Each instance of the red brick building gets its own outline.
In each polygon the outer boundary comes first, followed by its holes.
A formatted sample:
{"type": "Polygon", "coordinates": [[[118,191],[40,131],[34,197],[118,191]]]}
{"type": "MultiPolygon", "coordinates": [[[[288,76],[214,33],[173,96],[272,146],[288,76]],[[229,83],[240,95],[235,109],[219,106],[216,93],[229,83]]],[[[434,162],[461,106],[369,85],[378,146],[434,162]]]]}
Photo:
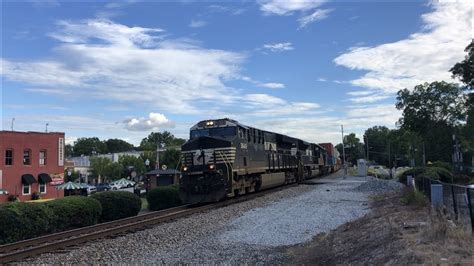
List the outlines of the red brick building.
{"type": "Polygon", "coordinates": [[[4,194],[0,195],[0,202],[4,202],[8,200],[9,195],[15,195],[22,201],[31,200],[33,193],[37,192],[41,198],[45,199],[50,198],[64,197],[64,190],[56,190],[55,185],[62,183],[64,180],[64,148],[65,134],[57,132],[46,133],[34,132],[0,131],[0,189],[8,192],[8,195],[4,194]]]}

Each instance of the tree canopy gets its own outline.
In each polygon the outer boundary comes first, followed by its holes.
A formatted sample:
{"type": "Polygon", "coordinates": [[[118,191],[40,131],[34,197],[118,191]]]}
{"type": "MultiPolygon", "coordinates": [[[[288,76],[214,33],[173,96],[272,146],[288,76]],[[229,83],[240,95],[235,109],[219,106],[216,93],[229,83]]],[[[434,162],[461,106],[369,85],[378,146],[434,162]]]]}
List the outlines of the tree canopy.
{"type": "Polygon", "coordinates": [[[146,138],[143,138],[140,144],[140,149],[143,150],[151,151],[157,149],[157,145],[159,144],[163,147],[175,148],[180,147],[183,143],[184,145],[185,140],[180,138],[176,138],[174,135],[167,131],[163,131],[165,132],[153,132],[149,134],[146,138]]]}
{"type": "Polygon", "coordinates": [[[470,44],[465,48],[465,52],[467,52],[467,55],[466,55],[464,60],[455,64],[450,70],[452,72],[453,76],[458,78],[465,84],[469,86],[472,91],[474,84],[474,40],[472,40],[470,44]]]}
{"type": "Polygon", "coordinates": [[[402,118],[399,119],[399,124],[402,128],[419,132],[422,134],[431,129],[432,125],[437,124],[444,124],[450,126],[458,125],[460,121],[464,120],[466,116],[466,104],[467,97],[464,92],[464,88],[454,83],[447,83],[443,81],[437,82],[427,83],[415,86],[413,90],[404,89],[398,92],[397,97],[396,108],[403,111],[402,118]]]}

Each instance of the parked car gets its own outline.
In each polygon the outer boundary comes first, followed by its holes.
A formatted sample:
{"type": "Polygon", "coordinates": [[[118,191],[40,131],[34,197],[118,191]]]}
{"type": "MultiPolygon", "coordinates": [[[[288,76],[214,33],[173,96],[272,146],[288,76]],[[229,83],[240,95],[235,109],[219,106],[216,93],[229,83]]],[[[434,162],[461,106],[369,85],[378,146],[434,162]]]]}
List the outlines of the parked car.
{"type": "Polygon", "coordinates": [[[112,189],[112,187],[107,183],[100,183],[96,185],[97,191],[108,191],[112,189]]]}
{"type": "Polygon", "coordinates": [[[112,190],[118,190],[124,188],[120,185],[116,184],[111,184],[110,186],[112,190]]]}
{"type": "Polygon", "coordinates": [[[87,189],[87,193],[90,194],[97,192],[97,190],[96,186],[92,185],[88,185],[87,189]]]}

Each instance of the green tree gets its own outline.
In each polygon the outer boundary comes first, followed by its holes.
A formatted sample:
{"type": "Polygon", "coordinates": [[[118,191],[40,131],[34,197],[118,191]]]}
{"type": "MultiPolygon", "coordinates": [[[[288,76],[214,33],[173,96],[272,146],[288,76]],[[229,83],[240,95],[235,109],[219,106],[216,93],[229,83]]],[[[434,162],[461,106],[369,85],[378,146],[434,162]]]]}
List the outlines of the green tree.
{"type": "Polygon", "coordinates": [[[384,165],[389,167],[389,139],[390,131],[387,127],[383,126],[375,126],[366,130],[364,135],[365,151],[367,146],[367,141],[368,139],[369,153],[369,160],[375,161],[376,163],[384,165]]]}
{"type": "Polygon", "coordinates": [[[133,150],[134,146],[131,144],[123,140],[119,139],[109,139],[105,142],[107,149],[107,153],[113,153],[124,152],[128,151],[133,150]]]}
{"type": "Polygon", "coordinates": [[[174,137],[174,135],[167,131],[165,131],[161,133],[159,132],[153,132],[149,134],[146,138],[142,139],[141,143],[140,144],[140,149],[142,150],[146,150],[150,151],[155,150],[157,149],[157,145],[158,143],[165,147],[173,148],[180,147],[186,141],[183,139],[174,137]]]}
{"type": "Polygon", "coordinates": [[[90,160],[90,171],[92,175],[92,176],[96,177],[100,180],[104,177],[106,176],[107,170],[107,169],[112,162],[109,158],[103,157],[91,157],[90,160]]]}
{"type": "Polygon", "coordinates": [[[76,156],[86,155],[90,155],[94,152],[98,154],[108,153],[107,152],[107,145],[97,137],[92,137],[90,138],[78,138],[74,143],[73,154],[76,156]]]}
{"type": "Polygon", "coordinates": [[[398,122],[402,129],[415,132],[420,136],[425,145],[426,155],[426,160],[433,161],[439,160],[444,161],[451,161],[452,142],[451,135],[456,132],[456,129],[466,117],[466,103],[467,97],[464,92],[464,88],[455,84],[443,82],[434,82],[430,84],[426,83],[421,85],[417,85],[412,91],[405,89],[398,92],[396,108],[402,111],[402,117],[398,122]]]}
{"type": "Polygon", "coordinates": [[[123,165],[119,163],[114,162],[109,164],[105,167],[105,169],[104,176],[109,180],[117,180],[123,177],[124,171],[124,167],[123,165]]]}
{"type": "Polygon", "coordinates": [[[119,162],[123,167],[125,170],[127,176],[129,175],[128,171],[129,167],[133,167],[134,171],[139,175],[143,174],[146,170],[145,168],[145,164],[141,157],[137,157],[128,155],[124,155],[119,157],[119,162]]]}
{"type": "Polygon", "coordinates": [[[168,149],[162,153],[160,153],[160,163],[161,165],[165,165],[170,169],[176,169],[179,165],[181,158],[181,153],[179,150],[173,149],[168,149]]]}
{"type": "Polygon", "coordinates": [[[455,64],[450,70],[452,72],[453,76],[458,78],[472,89],[474,85],[474,40],[471,40],[471,43],[465,48],[465,52],[467,52],[467,55],[466,55],[464,60],[455,64]]]}
{"type": "Polygon", "coordinates": [[[70,144],[66,144],[65,147],[65,157],[68,158],[74,155],[73,149],[73,145],[70,144]]]}
{"type": "Polygon", "coordinates": [[[71,175],[68,175],[69,170],[67,168],[64,172],[64,181],[67,182],[75,182],[79,179],[80,175],[81,174],[77,171],[71,170],[71,175]]]}
{"type": "MultiPolygon", "coordinates": [[[[364,153],[364,146],[360,141],[360,139],[356,137],[355,133],[350,133],[349,135],[345,135],[344,138],[345,152],[346,156],[346,160],[355,164],[357,163],[357,159],[365,158],[364,153]]],[[[339,151],[342,160],[343,152],[343,148],[341,143],[338,143],[335,148],[339,151]]]]}
{"type": "Polygon", "coordinates": [[[425,83],[417,86],[411,91],[407,89],[401,90],[397,93],[396,109],[402,110],[403,114],[398,123],[403,128],[424,134],[432,128],[432,123],[443,124],[450,126],[458,125],[460,121],[464,120],[466,115],[466,104],[467,97],[464,93],[464,88],[456,84],[443,82],[425,83]]]}

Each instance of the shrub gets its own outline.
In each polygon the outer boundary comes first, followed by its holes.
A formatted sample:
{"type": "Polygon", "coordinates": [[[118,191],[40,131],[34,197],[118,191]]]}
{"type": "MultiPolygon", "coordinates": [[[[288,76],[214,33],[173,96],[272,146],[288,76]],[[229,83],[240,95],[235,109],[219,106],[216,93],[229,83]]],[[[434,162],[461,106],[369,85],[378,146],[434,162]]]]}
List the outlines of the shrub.
{"type": "Polygon", "coordinates": [[[409,176],[409,175],[414,177],[419,175],[420,174],[424,173],[425,169],[422,167],[415,167],[410,169],[409,169],[403,172],[399,177],[399,182],[406,184],[407,176],[409,176]]]}
{"type": "Polygon", "coordinates": [[[25,239],[36,237],[49,233],[96,224],[101,212],[101,206],[98,201],[90,198],[79,196],[72,196],[41,203],[26,203],[18,202],[8,203],[0,205],[0,244],[18,241],[25,239]]]}
{"type": "Polygon", "coordinates": [[[132,193],[124,191],[108,191],[94,194],[91,197],[99,201],[102,206],[102,214],[100,217],[100,222],[105,222],[120,219],[137,215],[141,209],[141,199],[136,195],[132,193]]]}
{"type": "Polygon", "coordinates": [[[9,195],[8,197],[8,201],[11,202],[17,202],[19,201],[18,196],[14,195],[9,195]]]}
{"type": "Polygon", "coordinates": [[[148,191],[147,196],[148,206],[149,210],[159,210],[173,207],[181,205],[181,201],[179,197],[178,190],[178,186],[162,186],[164,187],[159,187],[152,190],[148,191]]]}
{"type": "Polygon", "coordinates": [[[0,208],[0,243],[2,244],[39,236],[50,231],[52,227],[51,223],[54,219],[54,215],[51,209],[43,204],[14,202],[2,205],[0,208]]]}
{"type": "Polygon", "coordinates": [[[31,196],[32,201],[33,200],[37,200],[41,199],[40,193],[38,192],[33,192],[31,196]]]}
{"type": "Polygon", "coordinates": [[[404,194],[402,198],[401,197],[401,202],[406,205],[410,205],[422,207],[427,205],[427,200],[423,193],[415,189],[409,189],[407,188],[404,192],[404,194]]]}
{"type": "Polygon", "coordinates": [[[419,177],[421,177],[430,178],[435,180],[439,180],[443,182],[452,183],[453,181],[453,174],[448,170],[444,168],[438,167],[429,167],[425,168],[425,172],[419,175],[419,177]]]}
{"type": "Polygon", "coordinates": [[[453,169],[452,165],[449,163],[440,161],[436,161],[428,165],[428,167],[434,167],[443,168],[449,171],[452,171],[453,169]]]}
{"type": "Polygon", "coordinates": [[[78,196],[70,196],[44,203],[54,212],[54,224],[53,231],[57,232],[69,229],[77,228],[96,224],[99,220],[102,210],[100,202],[90,197],[78,196]]]}

